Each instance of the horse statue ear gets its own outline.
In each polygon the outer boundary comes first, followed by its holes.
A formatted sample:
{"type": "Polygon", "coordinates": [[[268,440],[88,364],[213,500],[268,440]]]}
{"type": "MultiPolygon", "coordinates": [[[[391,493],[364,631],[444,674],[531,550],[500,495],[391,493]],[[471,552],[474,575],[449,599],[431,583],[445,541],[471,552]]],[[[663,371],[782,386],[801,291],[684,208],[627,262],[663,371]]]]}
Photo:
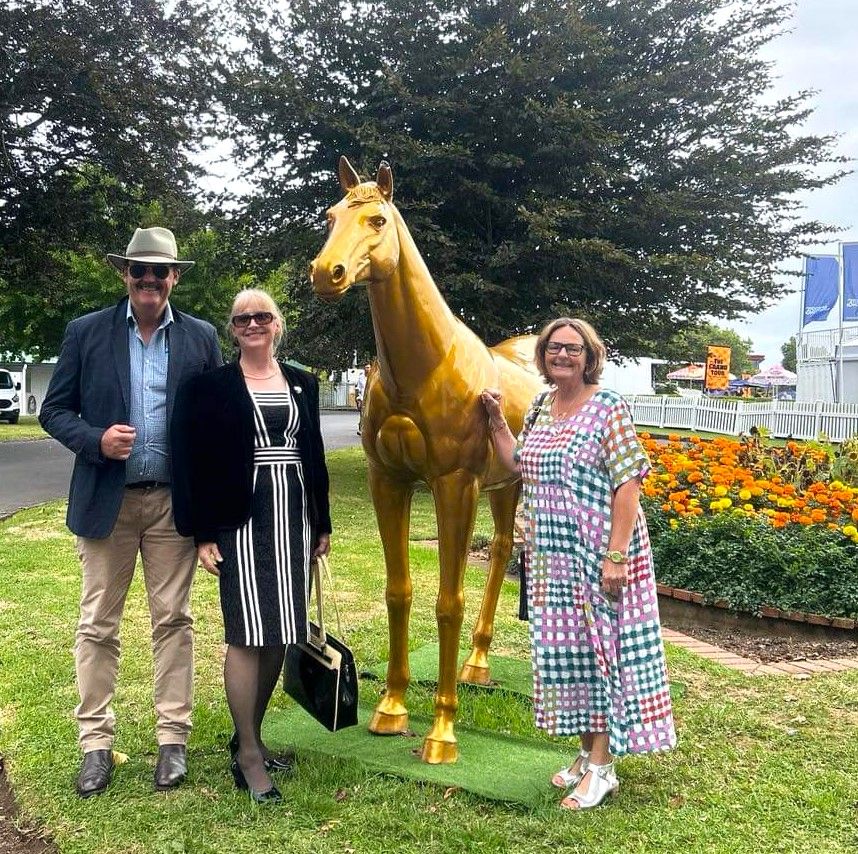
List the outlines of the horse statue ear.
{"type": "Polygon", "coordinates": [[[360,183],[360,177],[344,155],[339,157],[338,171],[339,179],[342,189],[347,192],[360,183]]]}
{"type": "Polygon", "coordinates": [[[393,193],[393,184],[392,171],[389,165],[386,161],[382,161],[379,167],[376,178],[376,183],[382,195],[386,201],[391,201],[393,193]]]}

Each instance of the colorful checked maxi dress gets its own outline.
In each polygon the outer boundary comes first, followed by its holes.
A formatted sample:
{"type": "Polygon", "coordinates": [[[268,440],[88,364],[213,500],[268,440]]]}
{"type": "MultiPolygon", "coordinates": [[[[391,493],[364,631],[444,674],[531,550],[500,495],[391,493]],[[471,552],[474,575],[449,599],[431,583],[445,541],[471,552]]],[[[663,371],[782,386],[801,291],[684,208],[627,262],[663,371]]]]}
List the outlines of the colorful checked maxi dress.
{"type": "Polygon", "coordinates": [[[534,677],[534,705],[536,726],[558,736],[607,731],[613,755],[668,750],[676,744],[657,602],[651,550],[644,514],[640,509],[629,550],[628,583],[619,600],[611,601],[600,591],[601,566],[610,538],[611,502],[614,489],[635,476],[643,478],[649,470],[649,461],[638,440],[627,405],[618,393],[601,388],[573,416],[555,421],[550,414],[551,395],[539,395],[532,406],[515,451],[521,465],[526,533],[527,582],[534,677]]]}

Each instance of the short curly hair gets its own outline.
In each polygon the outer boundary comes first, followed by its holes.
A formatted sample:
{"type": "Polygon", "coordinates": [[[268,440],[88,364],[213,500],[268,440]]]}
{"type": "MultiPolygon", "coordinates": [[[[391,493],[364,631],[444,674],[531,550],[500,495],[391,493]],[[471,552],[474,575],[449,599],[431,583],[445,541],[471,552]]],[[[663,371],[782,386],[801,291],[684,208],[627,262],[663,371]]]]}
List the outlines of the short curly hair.
{"type": "Polygon", "coordinates": [[[535,347],[535,363],[541,375],[550,382],[546,361],[546,348],[550,338],[556,330],[565,327],[569,327],[576,331],[582,337],[586,350],[586,361],[583,378],[586,384],[595,384],[599,381],[606,359],[606,348],[603,341],[595,330],[588,322],[581,319],[565,317],[560,317],[548,323],[539,334],[535,347]]]}

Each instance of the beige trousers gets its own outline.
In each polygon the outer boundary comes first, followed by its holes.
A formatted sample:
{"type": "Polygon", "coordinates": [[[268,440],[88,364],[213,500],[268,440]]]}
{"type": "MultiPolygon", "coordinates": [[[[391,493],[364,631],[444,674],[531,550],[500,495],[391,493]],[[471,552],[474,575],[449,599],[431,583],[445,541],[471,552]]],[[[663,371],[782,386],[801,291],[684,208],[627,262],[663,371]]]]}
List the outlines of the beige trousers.
{"type": "Polygon", "coordinates": [[[82,569],[82,586],[80,615],[74,651],[80,702],[75,711],[79,727],[79,742],[84,753],[113,746],[115,718],[111,705],[114,694],[120,654],[119,626],[139,551],[142,563],[151,621],[151,637],[154,665],[154,691],[158,744],[185,744],[191,727],[193,680],[193,622],[188,603],[197,559],[193,539],[180,536],[174,527],[170,488],[125,489],[117,523],[107,539],[76,538],[82,569]]]}

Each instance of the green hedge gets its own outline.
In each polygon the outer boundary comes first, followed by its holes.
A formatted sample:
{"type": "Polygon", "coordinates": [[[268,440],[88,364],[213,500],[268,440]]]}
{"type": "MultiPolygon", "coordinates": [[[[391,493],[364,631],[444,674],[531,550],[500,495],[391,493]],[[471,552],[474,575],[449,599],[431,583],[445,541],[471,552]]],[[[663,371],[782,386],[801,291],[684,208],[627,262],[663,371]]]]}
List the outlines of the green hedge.
{"type": "Polygon", "coordinates": [[[733,609],[758,613],[763,604],[788,611],[793,610],[858,619],[858,546],[840,533],[817,525],[807,526],[791,525],[779,530],[762,521],[726,514],[685,521],[673,529],[659,510],[653,507],[647,513],[653,547],[656,578],[665,584],[702,593],[708,602],[724,598],[733,609]]]}

